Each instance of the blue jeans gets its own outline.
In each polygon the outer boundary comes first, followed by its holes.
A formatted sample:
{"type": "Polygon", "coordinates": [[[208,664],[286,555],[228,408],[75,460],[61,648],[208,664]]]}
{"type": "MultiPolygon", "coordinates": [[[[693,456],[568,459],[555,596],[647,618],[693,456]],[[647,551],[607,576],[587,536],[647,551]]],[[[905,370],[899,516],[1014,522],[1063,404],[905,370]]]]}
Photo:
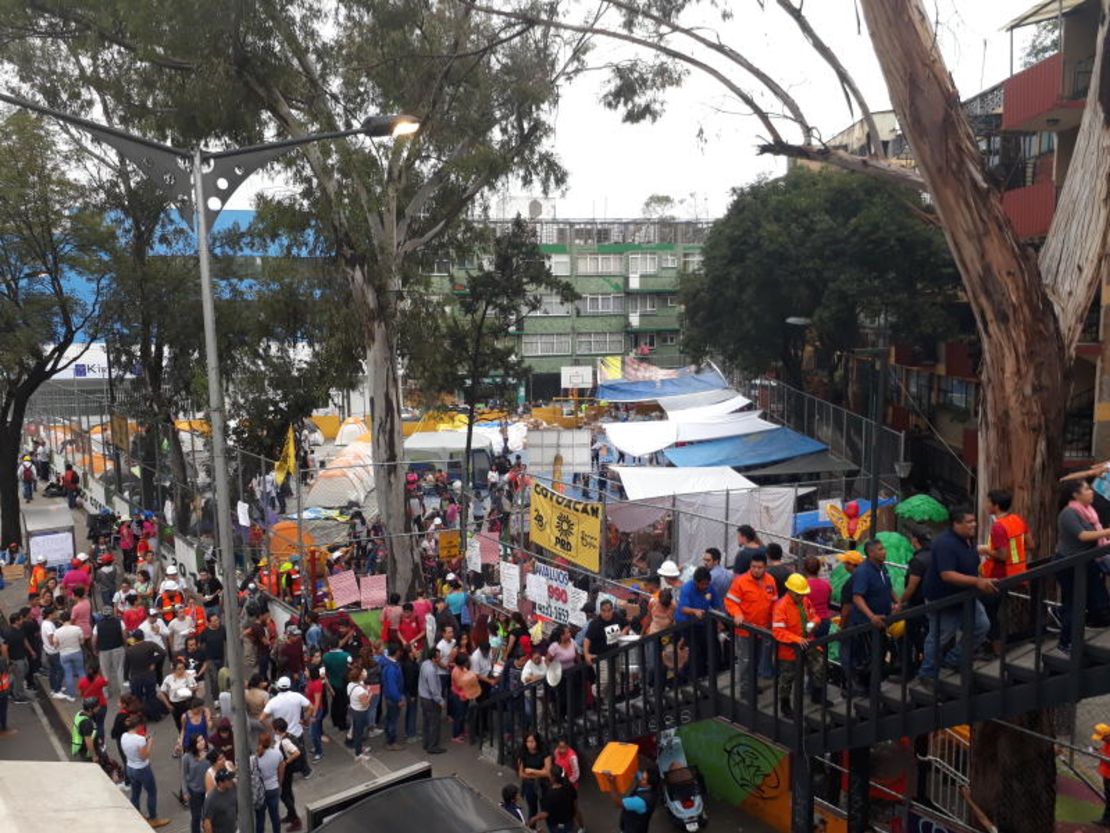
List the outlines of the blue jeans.
{"type": "Polygon", "coordinates": [[[452,739],[457,739],[464,735],[466,728],[466,723],[469,707],[469,701],[457,697],[452,695],[450,704],[452,711],[452,739]]]}
{"type": "Polygon", "coordinates": [[[273,833],[281,833],[279,809],[280,788],[266,789],[264,802],[261,807],[255,807],[255,823],[254,827],[255,833],[263,833],[265,826],[265,820],[267,813],[270,818],[273,833]]]}
{"type": "Polygon", "coordinates": [[[152,767],[149,765],[138,769],[127,766],[126,771],[130,784],[130,799],[133,806],[139,811],[141,794],[144,788],[147,793],[147,803],[148,817],[152,819],[157,818],[157,789],[152,767]]]}
{"type": "Polygon", "coordinates": [[[417,720],[419,709],[418,698],[414,697],[406,697],[404,724],[406,740],[411,739],[417,736],[417,720]]]}
{"type": "MultiPolygon", "coordinates": [[[[962,658],[961,654],[962,630],[964,612],[962,605],[941,610],[928,616],[929,630],[925,639],[924,656],[918,676],[936,679],[939,674],[939,665],[959,666],[962,658]],[[938,653],[948,642],[956,638],[955,644],[938,663],[938,653]]],[[[980,646],[985,639],[990,627],[989,619],[982,604],[977,599],[974,603],[974,613],[972,643],[974,649],[980,646]]]]}
{"type": "Polygon", "coordinates": [[[323,754],[322,740],[323,734],[323,722],[327,709],[322,708],[314,715],[309,727],[309,735],[311,750],[312,754],[322,756],[323,754]]]}
{"type": "Polygon", "coordinates": [[[83,655],[81,651],[78,651],[60,655],[60,660],[64,675],[64,687],[67,694],[72,697],[76,697],[76,681],[83,676],[85,672],[83,660],[83,655]]]}
{"type": "Polygon", "coordinates": [[[68,508],[72,510],[76,508],[78,495],[78,490],[67,490],[66,495],[68,508]]]}
{"type": "Polygon", "coordinates": [[[22,481],[21,483],[24,500],[28,501],[32,500],[34,481],[22,481]]]}
{"type": "Polygon", "coordinates": [[[62,690],[64,679],[64,672],[61,663],[59,654],[55,653],[53,654],[45,654],[48,676],[49,685],[51,693],[55,693],[62,690]]]}
{"type": "Polygon", "coordinates": [[[398,721],[400,714],[400,702],[394,702],[386,699],[384,711],[384,730],[387,744],[392,745],[397,742],[397,733],[398,721]]]}
{"type": "Polygon", "coordinates": [[[369,710],[361,711],[350,709],[350,717],[352,728],[352,745],[356,756],[362,753],[362,743],[369,720],[369,710]]]}

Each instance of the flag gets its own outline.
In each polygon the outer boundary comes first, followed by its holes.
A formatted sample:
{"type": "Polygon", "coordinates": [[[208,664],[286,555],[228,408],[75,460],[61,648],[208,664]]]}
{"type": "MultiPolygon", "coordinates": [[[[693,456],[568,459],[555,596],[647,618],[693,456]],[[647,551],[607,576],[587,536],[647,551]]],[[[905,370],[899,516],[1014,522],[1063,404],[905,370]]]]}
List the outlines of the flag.
{"type": "Polygon", "coordinates": [[[296,441],[293,427],[290,423],[283,449],[274,469],[275,481],[280,486],[288,476],[294,473],[297,469],[296,454],[296,441]]]}

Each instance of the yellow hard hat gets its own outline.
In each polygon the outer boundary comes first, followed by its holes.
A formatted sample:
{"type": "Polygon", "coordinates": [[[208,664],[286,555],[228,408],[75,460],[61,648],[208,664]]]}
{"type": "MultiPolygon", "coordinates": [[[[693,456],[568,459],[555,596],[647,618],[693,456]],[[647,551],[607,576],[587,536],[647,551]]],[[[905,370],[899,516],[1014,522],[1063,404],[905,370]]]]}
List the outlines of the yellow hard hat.
{"type": "Polygon", "coordinates": [[[792,592],[802,595],[808,595],[811,591],[808,583],[806,579],[802,574],[794,573],[787,577],[785,584],[786,589],[792,592]]]}
{"type": "Polygon", "coordinates": [[[905,635],[906,627],[905,620],[898,620],[890,625],[887,629],[887,632],[890,637],[894,639],[900,639],[905,635]]]}
{"type": "Polygon", "coordinates": [[[865,561],[865,557],[856,549],[837,554],[837,558],[841,563],[848,564],[859,565],[865,561]]]}
{"type": "Polygon", "coordinates": [[[281,564],[280,568],[279,568],[281,572],[287,572],[293,569],[293,566],[291,562],[286,561],[281,564]]]}
{"type": "Polygon", "coordinates": [[[1110,725],[1103,723],[1099,723],[1094,726],[1094,733],[1092,736],[1092,740],[1100,741],[1106,739],[1107,735],[1110,735],[1110,725]]]}

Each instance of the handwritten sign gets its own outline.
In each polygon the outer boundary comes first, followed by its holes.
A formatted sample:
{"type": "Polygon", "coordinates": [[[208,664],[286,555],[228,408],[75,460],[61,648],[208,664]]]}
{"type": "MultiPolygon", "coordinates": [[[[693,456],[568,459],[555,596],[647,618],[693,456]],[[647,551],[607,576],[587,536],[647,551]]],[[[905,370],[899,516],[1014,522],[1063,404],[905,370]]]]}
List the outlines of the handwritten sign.
{"type": "Polygon", "coordinates": [[[571,591],[574,589],[570,582],[570,577],[567,571],[552,567],[537,562],[533,567],[533,572],[528,575],[528,597],[534,604],[537,615],[561,624],[569,624],[571,620],[571,591]]]}
{"type": "Polygon", "coordinates": [[[249,505],[243,501],[237,501],[237,518],[239,526],[250,529],[251,525],[249,510],[249,505]]]}
{"type": "Polygon", "coordinates": [[[438,552],[441,560],[451,560],[459,557],[461,551],[460,530],[443,530],[438,535],[438,552]]]}
{"type": "Polygon", "coordinates": [[[471,572],[481,572],[482,563],[481,558],[480,544],[477,538],[470,538],[467,543],[467,557],[466,555],[467,570],[471,572]]]}
{"type": "Polygon", "coordinates": [[[357,579],[353,571],[347,570],[328,576],[328,585],[336,608],[358,603],[362,599],[357,579]]]}
{"type": "Polygon", "coordinates": [[[361,603],[362,609],[376,609],[385,607],[387,596],[386,574],[364,576],[360,581],[361,603]]]}
{"type": "Polygon", "coordinates": [[[502,591],[502,600],[504,607],[511,611],[518,610],[520,583],[520,569],[518,565],[505,561],[500,563],[500,576],[502,591]]]}

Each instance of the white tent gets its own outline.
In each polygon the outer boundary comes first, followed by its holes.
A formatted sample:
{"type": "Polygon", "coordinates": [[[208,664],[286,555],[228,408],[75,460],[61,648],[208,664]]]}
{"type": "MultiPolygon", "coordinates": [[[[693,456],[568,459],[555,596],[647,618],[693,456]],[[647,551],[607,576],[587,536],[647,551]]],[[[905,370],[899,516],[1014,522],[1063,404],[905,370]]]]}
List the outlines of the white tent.
{"type": "Polygon", "coordinates": [[[696,419],[687,418],[686,411],[674,412],[671,419],[662,420],[602,423],[609,440],[619,450],[634,457],[639,457],[667,448],[681,442],[691,442],[737,436],[771,430],[776,425],[759,418],[761,412],[757,411],[701,417],[696,419]]]}
{"type": "Polygon", "coordinates": [[[650,467],[618,466],[612,468],[620,477],[622,485],[629,500],[636,501],[668,496],[709,492],[752,489],[757,485],[729,467],[650,467]]]}
{"type": "Polygon", "coordinates": [[[304,508],[342,508],[351,504],[365,507],[374,488],[371,447],[369,442],[353,442],[328,463],[327,467],[321,470],[304,499],[304,508]]]}
{"type": "Polygon", "coordinates": [[[659,405],[667,412],[669,417],[695,420],[732,413],[751,404],[751,400],[744,396],[733,391],[731,397],[718,401],[706,403],[698,403],[691,397],[672,397],[659,400],[659,405]]]}
{"type": "Polygon", "coordinates": [[[347,417],[340,426],[334,444],[336,446],[347,446],[356,441],[364,434],[368,433],[368,429],[362,419],[355,417],[347,417]]]}

